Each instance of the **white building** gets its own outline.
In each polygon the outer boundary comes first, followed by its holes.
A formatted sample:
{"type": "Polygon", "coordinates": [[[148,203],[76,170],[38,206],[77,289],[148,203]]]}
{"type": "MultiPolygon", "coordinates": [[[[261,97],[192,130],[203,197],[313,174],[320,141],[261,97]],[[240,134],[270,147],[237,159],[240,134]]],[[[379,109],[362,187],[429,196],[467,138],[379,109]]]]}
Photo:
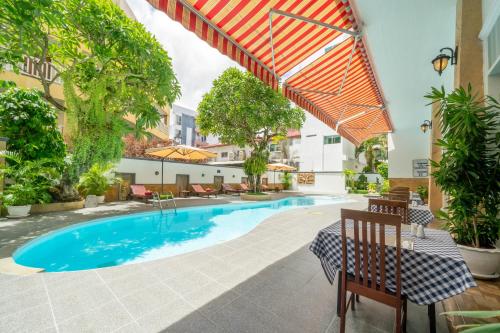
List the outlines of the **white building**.
{"type": "Polygon", "coordinates": [[[365,163],[358,162],[355,158],[355,146],[350,142],[336,133],[335,131],[306,111],[306,120],[301,130],[301,135],[298,153],[300,157],[300,162],[299,171],[304,172],[330,172],[335,171],[339,172],[347,168],[357,171],[361,171],[365,163]]]}

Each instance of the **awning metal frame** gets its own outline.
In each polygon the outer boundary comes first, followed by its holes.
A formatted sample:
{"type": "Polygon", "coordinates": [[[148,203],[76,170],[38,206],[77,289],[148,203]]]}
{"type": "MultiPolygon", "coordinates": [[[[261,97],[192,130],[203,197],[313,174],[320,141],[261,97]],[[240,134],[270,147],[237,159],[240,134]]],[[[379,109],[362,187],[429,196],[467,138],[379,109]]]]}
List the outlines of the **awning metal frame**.
{"type": "Polygon", "coordinates": [[[280,81],[280,77],[275,70],[275,53],[273,39],[273,33],[272,24],[273,14],[279,15],[306,22],[337,31],[355,38],[353,49],[351,52],[350,58],[345,72],[344,77],[338,92],[337,95],[340,95],[342,89],[345,82],[347,76],[347,72],[349,68],[356,46],[358,40],[361,36],[360,32],[358,32],[342,28],[319,21],[315,20],[302,16],[290,13],[277,9],[271,8],[268,13],[269,19],[269,24],[270,42],[272,62],[272,68],[274,76],[280,81]]]}

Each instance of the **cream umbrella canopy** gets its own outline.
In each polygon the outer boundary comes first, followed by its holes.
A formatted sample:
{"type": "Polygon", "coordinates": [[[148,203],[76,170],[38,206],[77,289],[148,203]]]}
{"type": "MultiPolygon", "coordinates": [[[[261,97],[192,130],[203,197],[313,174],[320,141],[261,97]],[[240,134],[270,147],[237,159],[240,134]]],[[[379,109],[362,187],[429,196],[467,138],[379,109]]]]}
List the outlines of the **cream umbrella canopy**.
{"type": "Polygon", "coordinates": [[[275,185],[275,172],[278,171],[295,171],[296,169],[297,168],[281,163],[273,163],[271,164],[267,164],[267,169],[271,171],[273,171],[273,182],[275,185]]]}
{"type": "Polygon", "coordinates": [[[163,169],[165,159],[172,159],[186,161],[198,161],[216,157],[218,154],[200,148],[192,147],[184,145],[174,145],[165,147],[151,148],[146,150],[146,154],[153,156],[160,157],[162,161],[161,176],[161,191],[163,194],[163,181],[164,167],[163,169]]]}

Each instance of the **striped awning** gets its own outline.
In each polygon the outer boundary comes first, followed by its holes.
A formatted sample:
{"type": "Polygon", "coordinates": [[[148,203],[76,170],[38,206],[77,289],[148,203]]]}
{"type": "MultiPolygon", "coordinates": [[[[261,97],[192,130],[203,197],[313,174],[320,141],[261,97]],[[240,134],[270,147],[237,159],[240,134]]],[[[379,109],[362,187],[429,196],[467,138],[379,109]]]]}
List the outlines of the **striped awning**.
{"type": "MultiPolygon", "coordinates": [[[[316,55],[318,51],[330,46],[343,35],[357,35],[356,24],[348,0],[320,0],[314,1],[292,0],[147,0],[155,7],[160,10],[221,52],[237,62],[273,88],[278,89],[281,78],[287,76],[307,60],[316,55]]],[[[351,55],[353,37],[335,47],[288,79],[284,85],[283,93],[297,104],[309,111],[350,140],[356,144],[378,131],[382,132],[391,130],[391,126],[367,58],[363,54],[363,48],[360,39],[357,43],[347,76],[341,80],[347,63],[343,57],[351,55]],[[365,113],[339,125],[341,121],[345,120],[356,112],[356,104],[369,105],[365,113]],[[337,96],[323,94],[323,90],[334,91],[341,86],[341,93],[337,96]],[[369,125],[369,129],[359,130],[363,125],[369,125]],[[320,90],[320,94],[314,94],[313,90],[320,90]],[[377,113],[373,106],[379,107],[377,113]]]]}

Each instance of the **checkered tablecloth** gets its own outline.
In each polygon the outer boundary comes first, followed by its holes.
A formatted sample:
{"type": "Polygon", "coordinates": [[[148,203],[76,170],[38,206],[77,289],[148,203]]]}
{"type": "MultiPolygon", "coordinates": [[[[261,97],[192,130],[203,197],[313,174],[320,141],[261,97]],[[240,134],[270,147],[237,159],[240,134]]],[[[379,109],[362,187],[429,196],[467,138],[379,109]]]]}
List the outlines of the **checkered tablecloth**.
{"type": "MultiPolygon", "coordinates": [[[[477,286],[455,243],[447,232],[439,230],[426,229],[426,237],[422,239],[413,237],[415,241],[413,250],[402,248],[402,293],[407,296],[408,300],[420,305],[429,305],[463,292],[468,288],[477,286]]],[[[337,270],[341,269],[341,239],[340,230],[342,225],[338,222],[320,231],[310,246],[310,250],[319,258],[325,273],[330,283],[333,283],[337,270]]],[[[395,291],[395,247],[386,246],[386,283],[389,290],[395,291]]],[[[354,274],[354,242],[348,238],[349,266],[349,273],[354,274]]],[[[386,227],[386,234],[395,234],[395,229],[386,227]]],[[[409,231],[402,231],[402,237],[411,237],[409,231]]],[[[352,223],[346,226],[352,228],[352,223]]],[[[377,260],[381,257],[377,254],[377,260]]]]}
{"type": "Polygon", "coordinates": [[[408,219],[409,223],[415,223],[420,224],[425,226],[426,225],[433,221],[434,217],[428,206],[422,205],[420,206],[412,207],[410,206],[408,210],[408,219]]]}
{"type": "Polygon", "coordinates": [[[418,193],[412,192],[411,194],[410,201],[410,205],[412,201],[414,201],[418,204],[416,205],[424,205],[424,202],[421,197],[418,193]]]}

